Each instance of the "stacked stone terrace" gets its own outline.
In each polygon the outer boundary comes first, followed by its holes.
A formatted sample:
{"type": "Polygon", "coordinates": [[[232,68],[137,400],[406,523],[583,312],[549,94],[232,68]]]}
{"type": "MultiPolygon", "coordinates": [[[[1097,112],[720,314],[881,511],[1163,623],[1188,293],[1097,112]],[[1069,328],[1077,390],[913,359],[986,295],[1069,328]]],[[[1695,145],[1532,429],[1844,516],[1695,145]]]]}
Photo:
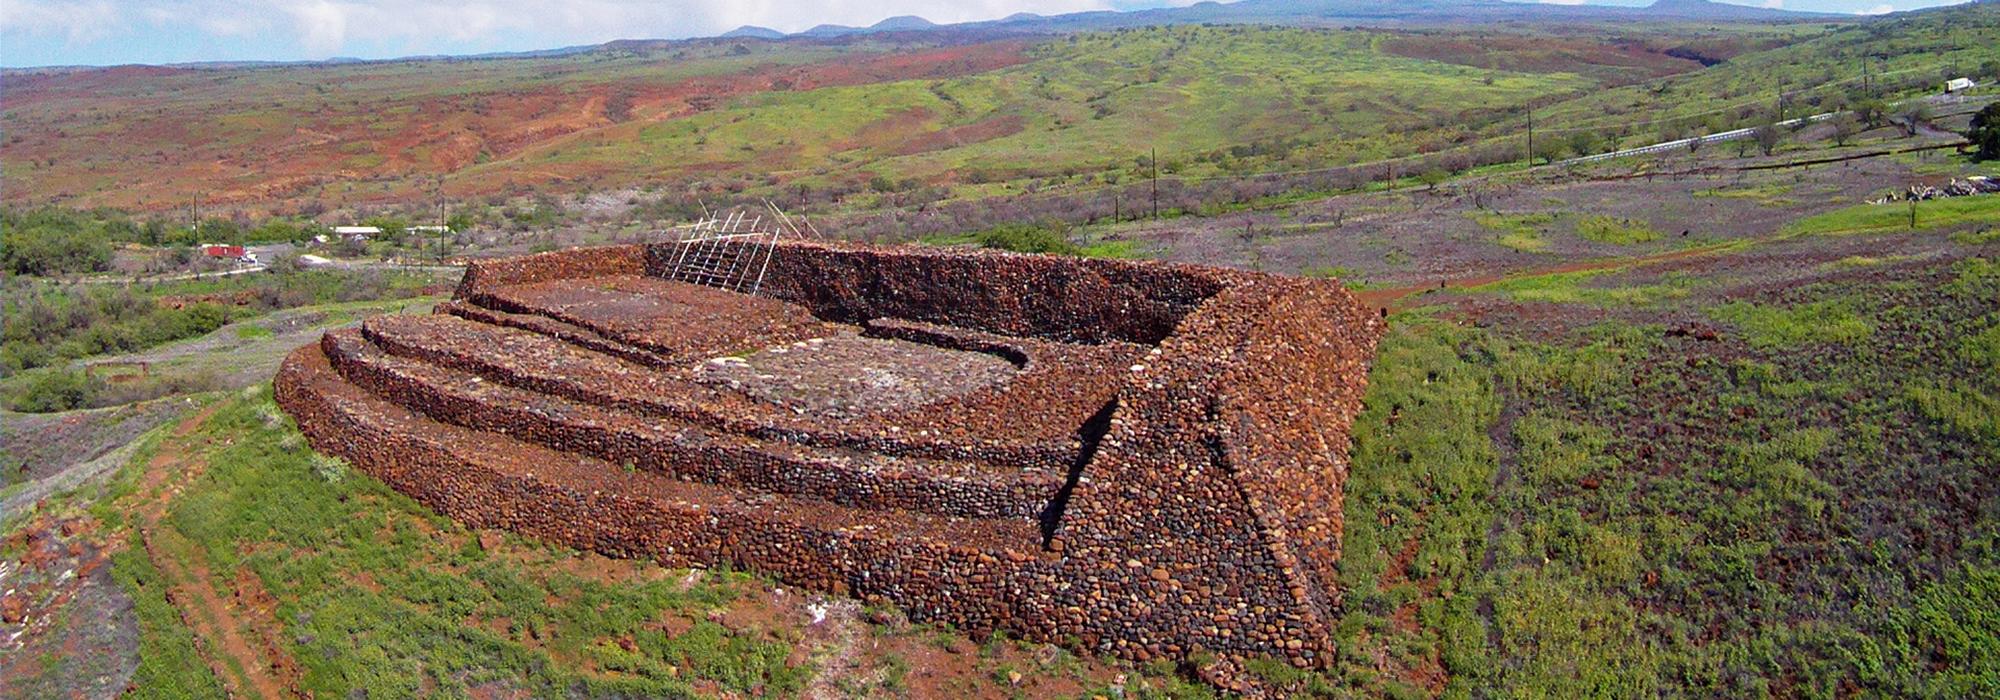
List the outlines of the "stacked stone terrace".
{"type": "Polygon", "coordinates": [[[1382,322],[1334,283],[1187,266],[962,251],[790,242],[779,244],[757,297],[671,280],[670,245],[581,249],[472,265],[453,300],[430,316],[381,316],[295,351],[278,374],[278,398],[318,449],[348,460],[408,495],[472,526],[505,528],[614,556],[650,558],[671,566],[724,565],[767,573],[795,585],[893,602],[914,617],[1142,659],[1276,654],[1304,667],[1329,661],[1349,433],[1382,322]]]}

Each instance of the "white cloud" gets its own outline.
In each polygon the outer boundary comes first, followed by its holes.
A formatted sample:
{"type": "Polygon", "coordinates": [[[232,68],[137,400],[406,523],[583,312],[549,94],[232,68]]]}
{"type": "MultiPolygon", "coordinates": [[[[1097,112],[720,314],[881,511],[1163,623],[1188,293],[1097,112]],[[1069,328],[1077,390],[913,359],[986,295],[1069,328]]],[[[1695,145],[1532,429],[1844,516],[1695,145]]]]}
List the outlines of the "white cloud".
{"type": "Polygon", "coordinates": [[[18,0],[0,1],[0,32],[21,32],[32,34],[61,36],[73,43],[88,42],[104,38],[123,28],[123,14],[119,5],[103,0],[72,1],[18,0]]]}
{"type": "Polygon", "coordinates": [[[1782,9],[1784,4],[1784,0],[1764,0],[1761,6],[1767,9],[1782,9]]]}
{"type": "MultiPolygon", "coordinates": [[[[189,31],[212,38],[229,39],[277,34],[290,38],[309,57],[328,57],[357,49],[357,45],[406,44],[416,51],[443,42],[533,41],[535,45],[508,48],[540,48],[601,42],[616,39],[675,38],[716,34],[747,23],[795,32],[822,23],[867,25],[895,15],[915,14],[942,23],[991,19],[1022,11],[1050,14],[1109,8],[1128,3],[1122,0],[973,0],[945,3],[922,0],[569,0],[562,2],[533,0],[269,0],[263,3],[225,0],[0,0],[0,32],[64,36],[74,43],[104,40],[136,23],[160,32],[189,31]]],[[[1157,4],[1187,5],[1189,0],[1176,0],[1157,4]]]]}
{"type": "Polygon", "coordinates": [[[327,0],[316,0],[309,2],[291,4],[283,9],[290,15],[301,42],[312,55],[326,56],[336,53],[346,44],[350,15],[365,9],[356,5],[334,3],[327,0]]]}
{"type": "Polygon", "coordinates": [[[1855,14],[1868,15],[1877,15],[1888,14],[1896,11],[1896,8],[1889,4],[1885,3],[1876,5],[1867,9],[1859,11],[1855,14]]]}

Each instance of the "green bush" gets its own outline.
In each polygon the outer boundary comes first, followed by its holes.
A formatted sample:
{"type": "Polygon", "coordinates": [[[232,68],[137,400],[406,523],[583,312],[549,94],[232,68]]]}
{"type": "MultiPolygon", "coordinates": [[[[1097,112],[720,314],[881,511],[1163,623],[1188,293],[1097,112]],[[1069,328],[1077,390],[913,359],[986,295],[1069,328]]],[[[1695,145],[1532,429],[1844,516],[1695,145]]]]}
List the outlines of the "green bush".
{"type": "Polygon", "coordinates": [[[2000,159],[2000,102],[1987,105],[1975,114],[1965,135],[1968,140],[1976,148],[1974,159],[1982,161],[2000,159]]]}
{"type": "Polygon", "coordinates": [[[1063,232],[1055,227],[1024,224],[1005,224],[977,233],[972,237],[983,247],[1026,253],[1040,253],[1070,255],[1080,254],[1081,249],[1067,240],[1063,232]]]}
{"type": "Polygon", "coordinates": [[[14,411],[39,413],[72,410],[85,407],[96,392],[97,386],[94,380],[83,373],[69,370],[55,370],[41,373],[33,377],[22,391],[11,400],[10,406],[14,411]]]}
{"type": "Polygon", "coordinates": [[[91,226],[71,227],[46,223],[23,226],[7,221],[4,232],[0,232],[0,266],[10,273],[22,275],[53,275],[101,271],[108,268],[112,253],[109,242],[100,229],[91,226]]]}

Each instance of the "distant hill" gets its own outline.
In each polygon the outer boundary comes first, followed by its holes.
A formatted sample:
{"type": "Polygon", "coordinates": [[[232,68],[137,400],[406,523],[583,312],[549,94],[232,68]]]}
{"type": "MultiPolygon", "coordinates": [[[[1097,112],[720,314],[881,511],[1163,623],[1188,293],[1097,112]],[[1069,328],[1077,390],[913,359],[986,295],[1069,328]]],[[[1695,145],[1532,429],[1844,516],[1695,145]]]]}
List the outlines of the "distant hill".
{"type": "Polygon", "coordinates": [[[844,25],[826,24],[820,24],[797,34],[793,36],[813,37],[820,38],[844,36],[864,32],[869,30],[844,25]]]}
{"type": "Polygon", "coordinates": [[[889,18],[870,26],[866,30],[875,32],[888,31],[915,31],[936,28],[941,26],[924,18],[911,15],[903,15],[889,18]]]}
{"type": "Polygon", "coordinates": [[[771,39],[781,39],[786,36],[783,32],[759,26],[745,25],[720,35],[720,38],[748,38],[771,39]]]}
{"type": "Polygon", "coordinates": [[[1778,20],[1833,16],[1822,13],[1802,12],[1718,2],[1711,0],[1658,0],[1644,9],[1646,14],[1696,19],[1746,20],[1778,20]]]}
{"type": "Polygon", "coordinates": [[[1024,12],[993,20],[940,25],[916,16],[891,17],[868,27],[823,24],[790,36],[824,39],[890,31],[967,30],[1012,33],[1058,33],[1196,23],[1252,23],[1294,26],[1373,26],[1415,24],[1437,25],[1505,21],[1643,21],[1647,20],[1798,21],[1845,16],[1748,6],[1708,0],[1659,0],[1650,6],[1568,5],[1500,0],[1243,0],[1235,3],[1201,2],[1188,6],[1129,11],[1090,11],[1047,16],[1024,12]]]}

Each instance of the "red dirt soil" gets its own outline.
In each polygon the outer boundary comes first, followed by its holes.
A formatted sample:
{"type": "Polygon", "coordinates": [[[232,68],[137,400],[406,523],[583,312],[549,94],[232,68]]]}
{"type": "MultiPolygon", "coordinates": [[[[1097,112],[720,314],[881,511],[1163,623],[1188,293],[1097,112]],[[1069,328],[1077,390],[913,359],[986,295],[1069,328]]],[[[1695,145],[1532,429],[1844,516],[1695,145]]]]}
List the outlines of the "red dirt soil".
{"type": "MultiPolygon", "coordinates": [[[[162,525],[172,498],[205,470],[206,462],[197,455],[187,455],[175,441],[167,441],[148,464],[137,493],[149,497],[137,511],[134,523],[147,555],[169,585],[166,598],[180,610],[182,620],[195,635],[201,655],[232,695],[273,698],[298,696],[300,667],[285,648],[283,626],[272,614],[275,601],[255,574],[241,569],[232,577],[232,589],[226,593],[214,587],[212,575],[198,550],[169,525],[162,525]]],[[[174,427],[175,438],[187,438],[221,407],[218,402],[188,417],[174,427]]]]}
{"type": "Polygon", "coordinates": [[[404,192],[367,196],[388,197],[429,190],[436,175],[450,175],[444,189],[454,197],[520,190],[559,180],[598,180],[657,176],[657,163],[631,173],[601,162],[519,164],[519,156],[591,135],[679,118],[725,104],[734,97],[756,93],[972,74],[1026,62],[1025,41],[1004,41],[846,56],[806,65],[761,65],[734,73],[661,82],[630,78],[596,84],[530,80],[530,72],[492,88],[459,94],[340,98],[347,87],[363,95],[374,75],[362,74],[311,90],[316,76],[242,78],[239,74],[183,69],[111,69],[8,76],[9,169],[26,164],[25,187],[8,187],[3,199],[10,204],[59,199],[70,205],[155,210],[183,207],[198,192],[205,204],[270,210],[322,197],[339,198],[324,186],[347,182],[394,180],[404,192]]]}

